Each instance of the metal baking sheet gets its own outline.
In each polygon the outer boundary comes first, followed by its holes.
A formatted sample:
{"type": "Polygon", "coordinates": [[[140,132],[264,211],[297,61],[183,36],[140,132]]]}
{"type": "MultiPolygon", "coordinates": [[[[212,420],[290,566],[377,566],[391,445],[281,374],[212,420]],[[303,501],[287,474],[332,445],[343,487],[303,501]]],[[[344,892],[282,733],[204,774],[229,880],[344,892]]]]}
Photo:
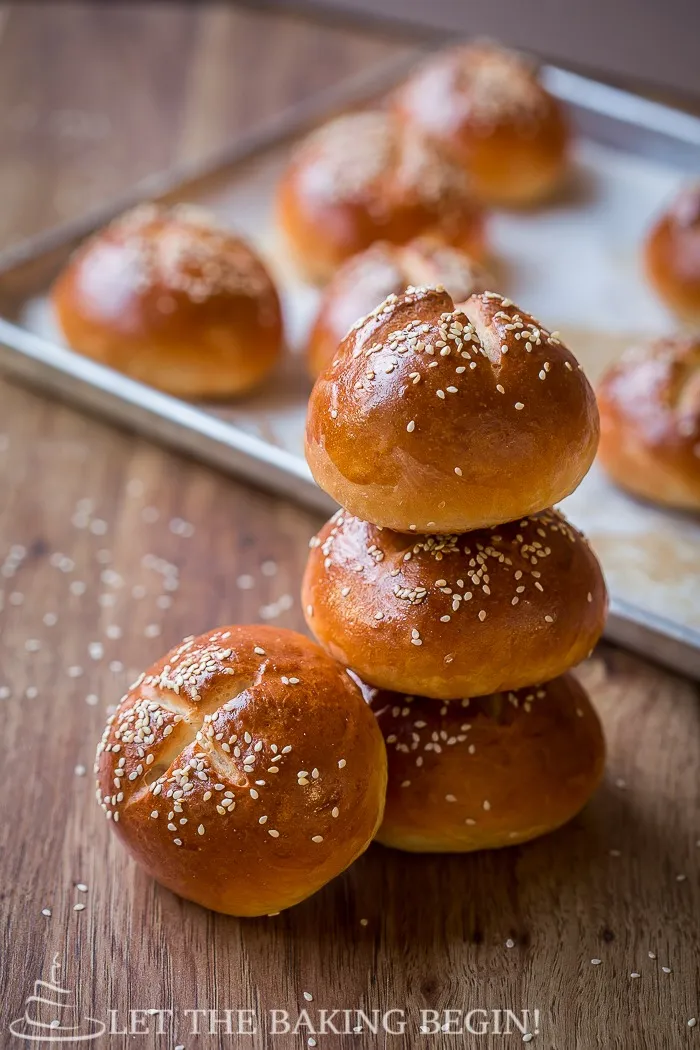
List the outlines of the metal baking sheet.
{"type": "MultiPolygon", "coordinates": [[[[149,181],[130,196],[77,224],[57,229],[0,257],[0,365],[11,373],[185,451],[327,513],[334,505],[312,480],[301,451],[308,382],[302,357],[305,334],[316,307],[319,292],[301,282],[288,260],[275,226],[272,206],[275,186],[293,140],[330,113],[373,98],[406,71],[405,59],[344,84],[289,113],[202,168],[176,172],[149,181]],[[284,366],[269,384],[247,399],[223,407],[199,406],[174,399],[71,352],[62,345],[46,295],[50,284],[79,240],[129,206],[144,198],[202,204],[256,245],[279,283],[290,349],[284,366]]],[[[579,133],[573,176],[566,192],[548,208],[521,214],[495,213],[490,228],[499,288],[563,335],[593,379],[630,341],[673,329],[673,322],[646,287],[640,271],[640,241],[650,220],[688,175],[700,172],[700,120],[561,70],[549,68],[543,72],[549,88],[567,104],[579,133]]],[[[682,671],[700,678],[700,520],[638,503],[614,488],[595,466],[578,491],[563,503],[563,509],[589,536],[603,565],[613,599],[607,636],[682,671]]]]}

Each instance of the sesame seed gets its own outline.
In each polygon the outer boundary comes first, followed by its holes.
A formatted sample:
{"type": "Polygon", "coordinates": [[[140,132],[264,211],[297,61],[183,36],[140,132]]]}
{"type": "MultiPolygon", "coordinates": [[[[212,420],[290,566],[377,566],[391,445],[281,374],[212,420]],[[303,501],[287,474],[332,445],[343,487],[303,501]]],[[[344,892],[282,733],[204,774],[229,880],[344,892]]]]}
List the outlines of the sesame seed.
{"type": "Polygon", "coordinates": [[[406,430],[410,433],[414,431],[415,429],[415,421],[411,419],[407,425],[406,430]]]}
{"type": "Polygon", "coordinates": [[[590,961],[591,965],[592,965],[596,966],[601,964],[602,960],[599,958],[592,958],[590,961]]]}
{"type": "Polygon", "coordinates": [[[79,912],[85,910],[86,906],[84,903],[77,903],[73,905],[73,910],[77,912],[79,912]]]}
{"type": "Polygon", "coordinates": [[[304,999],[309,1002],[313,1001],[313,995],[309,992],[304,990],[303,995],[304,999]]]}
{"type": "Polygon", "coordinates": [[[523,403],[521,402],[516,402],[514,408],[519,411],[521,410],[525,407],[523,403]]]}
{"type": "Polygon", "coordinates": [[[43,908],[41,912],[41,914],[45,916],[46,917],[51,917],[52,913],[52,912],[50,908],[43,908]]]}
{"type": "Polygon", "coordinates": [[[278,830],[274,829],[268,829],[268,835],[274,838],[278,838],[280,834],[278,830]]]}
{"type": "Polygon", "coordinates": [[[323,836],[319,835],[314,835],[316,836],[312,836],[311,841],[315,843],[318,843],[323,842],[323,836]]]}
{"type": "Polygon", "coordinates": [[[459,467],[454,467],[454,472],[456,475],[461,477],[463,473],[461,468],[459,467]]]}
{"type": "Polygon", "coordinates": [[[338,762],[338,768],[343,769],[346,765],[346,760],[341,758],[338,762]]]}

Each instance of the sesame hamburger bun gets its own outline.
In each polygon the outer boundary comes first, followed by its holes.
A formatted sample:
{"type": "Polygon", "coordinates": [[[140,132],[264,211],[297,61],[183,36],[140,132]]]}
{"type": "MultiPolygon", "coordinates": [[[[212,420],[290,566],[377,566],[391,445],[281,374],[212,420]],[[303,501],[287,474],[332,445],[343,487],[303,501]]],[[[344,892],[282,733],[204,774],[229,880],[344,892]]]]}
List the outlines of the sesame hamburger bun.
{"type": "Polygon", "coordinates": [[[317,484],[353,515],[399,531],[425,533],[463,532],[536,513],[560,501],[577,487],[593,462],[598,440],[598,415],[593,391],[572,353],[536,320],[494,291],[473,295],[458,309],[443,289],[410,289],[401,296],[392,296],[350,330],[334,360],[320,375],[312,391],[307,414],[306,457],[317,484]]]}
{"type": "Polygon", "coordinates": [[[435,238],[422,237],[404,246],[379,242],[345,262],[338,270],[322,293],[319,309],[308,343],[307,356],[309,371],[314,378],[332,361],[342,340],[354,324],[377,307],[390,294],[401,294],[410,286],[444,286],[456,303],[466,299],[475,292],[485,290],[492,282],[483,267],[458,248],[443,244],[435,238]]]}
{"type": "Polygon", "coordinates": [[[662,300],[678,317],[692,324],[700,324],[700,181],[683,189],[665,212],[657,220],[647,236],[644,249],[644,259],[648,278],[662,300]]]}
{"type": "Polygon", "coordinates": [[[406,128],[398,119],[386,112],[372,111],[342,115],[312,133],[296,150],[278,188],[278,216],[291,252],[302,271],[313,281],[327,281],[342,262],[379,240],[403,244],[420,235],[431,234],[478,257],[484,249],[484,226],[482,212],[475,204],[464,171],[419,133],[406,128]]]}
{"type": "Polygon", "coordinates": [[[633,494],[656,503],[695,511],[700,510],[700,336],[676,336],[630,348],[602,378],[598,392],[601,420],[600,462],[615,483],[633,494]]]}
{"type": "Polygon", "coordinates": [[[147,203],[116,220],[80,247],[53,285],[52,300],[58,323],[71,348],[149,385],[183,398],[224,398],[243,393],[260,383],[278,363],[282,348],[282,323],[278,293],[262,262],[247,244],[231,233],[213,226],[207,212],[183,205],[170,209],[147,203]]]}
{"type": "Polygon", "coordinates": [[[393,109],[412,129],[421,131],[437,142],[462,165],[478,198],[487,204],[512,206],[529,205],[551,195],[561,182],[567,170],[569,131],[562,107],[543,87],[535,70],[518,55],[492,46],[478,45],[454,47],[428,59],[394,94],[393,109]]]}
{"type": "Polygon", "coordinates": [[[599,564],[583,537],[558,512],[550,510],[526,519],[465,534],[414,536],[385,530],[339,511],[312,541],[302,587],[302,598],[308,625],[327,652],[374,686],[443,699],[486,694],[549,680],[582,660],[595,645],[603,629],[607,604],[606,590],[599,564]]]}
{"type": "Polygon", "coordinates": [[[369,845],[381,820],[386,786],[386,753],[377,725],[360,692],[343,669],[306,638],[291,631],[262,626],[230,626],[184,641],[137,679],[109,721],[96,754],[97,797],[113,829],[137,862],[155,879],[179,895],[217,911],[244,917],[276,912],[302,901],[350,865],[369,845]]]}
{"type": "Polygon", "coordinates": [[[605,758],[605,744],[600,721],[582,686],[569,674],[541,686],[472,699],[443,701],[373,690],[366,691],[387,745],[389,774],[385,814],[377,838],[384,845],[412,852],[461,852],[497,848],[525,842],[559,828],[583,808],[601,781],[605,758]]]}

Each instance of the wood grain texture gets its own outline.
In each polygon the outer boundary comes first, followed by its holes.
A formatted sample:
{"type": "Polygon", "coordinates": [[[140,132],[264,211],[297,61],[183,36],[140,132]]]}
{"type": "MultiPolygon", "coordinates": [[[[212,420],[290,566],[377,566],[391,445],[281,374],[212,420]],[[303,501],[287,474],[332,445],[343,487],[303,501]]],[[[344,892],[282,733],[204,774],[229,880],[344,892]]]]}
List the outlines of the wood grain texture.
{"type": "MultiPolygon", "coordinates": [[[[606,782],[585,812],[564,831],[522,848],[468,857],[415,857],[373,847],[353,868],[310,901],[276,918],[238,921],[206,912],[161,890],[132,865],[114,839],[94,799],[90,765],[107,710],[137,673],[180,637],[225,622],[273,618],[279,625],[302,628],[298,589],[309,537],[319,524],[312,515],[19,388],[0,383],[0,684],[2,793],[0,797],[0,1048],[22,1045],[7,1032],[38,977],[48,978],[55,952],[81,1012],[124,1026],[129,1008],[174,1010],[162,1036],[105,1035],[96,1047],[302,1047],[309,1033],[274,1037],[265,1029],[267,1010],[366,1009],[407,1011],[405,1035],[319,1035],[319,1047],[519,1046],[521,1035],[419,1035],[420,1009],[540,1010],[539,1030],[532,1045],[563,1050],[670,1050],[695,1045],[700,1033],[686,1022],[700,1016],[698,930],[700,911],[700,710],[696,686],[610,647],[602,647],[580,671],[603,717],[611,754],[606,782]],[[191,1035],[191,1010],[257,1010],[258,1035],[191,1035]]],[[[0,36],[0,172],[2,241],[8,243],[125,188],[136,175],[212,147],[290,99],[391,52],[388,42],[236,9],[111,5],[108,11],[69,5],[11,6],[0,36]],[[108,125],[76,118],[78,127],[108,127],[104,137],[53,135],[57,112],[74,109],[109,115],[108,125]]]]}

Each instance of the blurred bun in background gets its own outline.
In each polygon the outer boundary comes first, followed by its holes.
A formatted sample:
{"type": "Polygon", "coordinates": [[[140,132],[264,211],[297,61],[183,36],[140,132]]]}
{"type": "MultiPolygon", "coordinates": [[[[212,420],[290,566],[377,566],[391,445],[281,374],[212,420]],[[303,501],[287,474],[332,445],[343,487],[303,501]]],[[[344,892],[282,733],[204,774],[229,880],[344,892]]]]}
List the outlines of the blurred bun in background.
{"type": "Polygon", "coordinates": [[[681,319],[700,326],[700,182],[684,188],[666,211],[658,219],[648,234],[645,245],[645,263],[648,277],[661,299],[681,319]]]}
{"type": "Polygon", "coordinates": [[[80,247],[53,285],[52,298],[58,322],[69,345],[75,350],[161,390],[185,398],[224,398],[244,393],[259,384],[276,365],[282,352],[283,334],[279,297],[270,275],[257,254],[240,238],[216,226],[206,210],[183,205],[170,208],[146,203],[112,222],[80,247]]]}
{"type": "Polygon", "coordinates": [[[342,115],[315,131],[297,147],[278,189],[278,217],[293,256],[305,275],[318,283],[328,280],[342,262],[380,240],[402,245],[420,235],[431,234],[479,258],[484,249],[484,222],[482,212],[475,203],[464,171],[419,130],[412,129],[390,112],[368,111],[342,115]]]}
{"type": "Polygon", "coordinates": [[[601,429],[599,458],[607,473],[624,489],[651,502],[700,511],[700,336],[679,335],[630,348],[604,375],[598,389],[601,429]]]}
{"type": "Polygon", "coordinates": [[[562,107],[542,86],[535,70],[518,55],[489,44],[454,47],[428,59],[394,94],[394,109],[412,128],[424,132],[449,151],[469,175],[474,192],[485,203],[504,206],[530,205],[549,197],[562,181],[567,169],[569,131],[562,107]]]}

